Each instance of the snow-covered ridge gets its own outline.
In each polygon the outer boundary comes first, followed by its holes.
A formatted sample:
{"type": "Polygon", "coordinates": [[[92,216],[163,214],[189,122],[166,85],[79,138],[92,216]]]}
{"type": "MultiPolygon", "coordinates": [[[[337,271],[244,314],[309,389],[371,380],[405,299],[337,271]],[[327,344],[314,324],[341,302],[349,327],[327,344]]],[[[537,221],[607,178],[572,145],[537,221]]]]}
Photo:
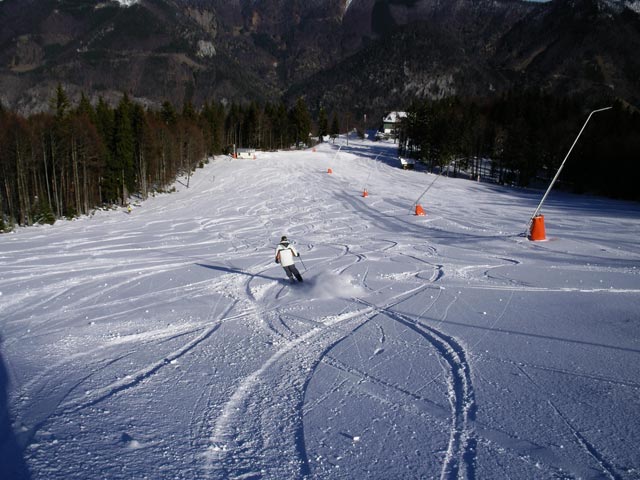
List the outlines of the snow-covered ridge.
{"type": "Polygon", "coordinates": [[[640,0],[601,0],[601,2],[611,8],[617,12],[621,12],[625,8],[626,8],[640,14],[640,0]]]}
{"type": "Polygon", "coordinates": [[[640,0],[628,0],[625,2],[625,6],[631,10],[636,12],[640,14],[640,0]]]}
{"type": "Polygon", "coordinates": [[[139,0],[113,0],[118,3],[122,6],[127,7],[131,6],[137,3],[139,3],[139,0]]]}

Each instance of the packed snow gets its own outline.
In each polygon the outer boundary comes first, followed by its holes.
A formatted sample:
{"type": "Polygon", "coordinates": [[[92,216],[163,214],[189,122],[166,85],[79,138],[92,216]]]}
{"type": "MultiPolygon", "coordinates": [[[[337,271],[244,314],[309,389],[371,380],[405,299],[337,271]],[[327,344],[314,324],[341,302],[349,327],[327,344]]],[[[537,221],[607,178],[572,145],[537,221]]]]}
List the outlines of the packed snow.
{"type": "Polygon", "coordinates": [[[393,143],[343,140],[342,146],[324,143],[314,151],[258,152],[256,159],[238,160],[218,156],[176,185],[177,191],[135,203],[133,210],[98,211],[90,217],[27,228],[0,237],[0,455],[0,478],[65,479],[430,479],[640,478],[640,205],[553,191],[543,207],[547,240],[534,243],[521,235],[543,193],[401,169],[393,143]],[[301,255],[296,262],[305,282],[291,285],[273,255],[281,235],[287,235],[301,255]],[[414,215],[416,200],[427,190],[420,202],[427,216],[414,215]]]}

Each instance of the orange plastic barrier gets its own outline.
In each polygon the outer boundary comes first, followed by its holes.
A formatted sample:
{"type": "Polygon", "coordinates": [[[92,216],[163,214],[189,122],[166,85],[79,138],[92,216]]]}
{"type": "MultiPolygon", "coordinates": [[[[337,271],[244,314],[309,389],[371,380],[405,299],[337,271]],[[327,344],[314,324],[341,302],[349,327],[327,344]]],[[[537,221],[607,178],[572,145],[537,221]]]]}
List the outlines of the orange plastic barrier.
{"type": "Polygon", "coordinates": [[[368,197],[368,193],[367,189],[364,189],[362,195],[362,197],[368,197]]]}
{"type": "Polygon", "coordinates": [[[539,215],[533,218],[530,231],[529,240],[534,241],[541,241],[546,239],[545,232],[544,217],[543,215],[539,215]]]}
{"type": "Polygon", "coordinates": [[[421,216],[425,216],[426,214],[422,206],[418,204],[416,204],[415,211],[415,215],[421,216]]]}

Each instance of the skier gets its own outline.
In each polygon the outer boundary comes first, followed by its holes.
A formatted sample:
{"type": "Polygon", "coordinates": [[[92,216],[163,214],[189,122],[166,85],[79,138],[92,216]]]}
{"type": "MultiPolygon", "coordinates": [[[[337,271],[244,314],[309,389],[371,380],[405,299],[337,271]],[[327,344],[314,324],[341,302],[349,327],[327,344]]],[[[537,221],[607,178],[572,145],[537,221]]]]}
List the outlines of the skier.
{"type": "Polygon", "coordinates": [[[303,278],[294,264],[294,257],[300,257],[300,255],[289,242],[286,236],[282,236],[279,244],[276,249],[275,255],[276,253],[275,261],[282,266],[291,282],[295,282],[294,277],[300,282],[303,282],[303,278]]]}

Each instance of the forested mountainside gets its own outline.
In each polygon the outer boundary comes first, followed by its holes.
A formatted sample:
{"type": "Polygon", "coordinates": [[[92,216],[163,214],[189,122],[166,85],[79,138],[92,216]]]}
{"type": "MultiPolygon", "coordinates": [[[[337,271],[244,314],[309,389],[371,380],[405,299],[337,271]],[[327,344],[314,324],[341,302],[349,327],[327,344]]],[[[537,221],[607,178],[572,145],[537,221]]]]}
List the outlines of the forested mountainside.
{"type": "Polygon", "coordinates": [[[615,98],[636,107],[640,102],[640,61],[636,53],[640,44],[640,18],[636,1],[579,0],[538,3],[510,0],[458,0],[447,2],[428,0],[326,0],[304,1],[141,0],[136,2],[61,0],[3,0],[0,5],[0,101],[9,108],[26,114],[45,110],[59,82],[76,101],[83,91],[94,103],[100,96],[115,106],[124,91],[143,104],[158,105],[167,100],[178,106],[187,101],[199,106],[206,101],[239,102],[284,100],[290,105],[302,95],[311,108],[366,113],[372,118],[384,111],[403,107],[415,99],[436,99],[448,96],[490,96],[512,89],[538,87],[555,94],[615,98]]]}

